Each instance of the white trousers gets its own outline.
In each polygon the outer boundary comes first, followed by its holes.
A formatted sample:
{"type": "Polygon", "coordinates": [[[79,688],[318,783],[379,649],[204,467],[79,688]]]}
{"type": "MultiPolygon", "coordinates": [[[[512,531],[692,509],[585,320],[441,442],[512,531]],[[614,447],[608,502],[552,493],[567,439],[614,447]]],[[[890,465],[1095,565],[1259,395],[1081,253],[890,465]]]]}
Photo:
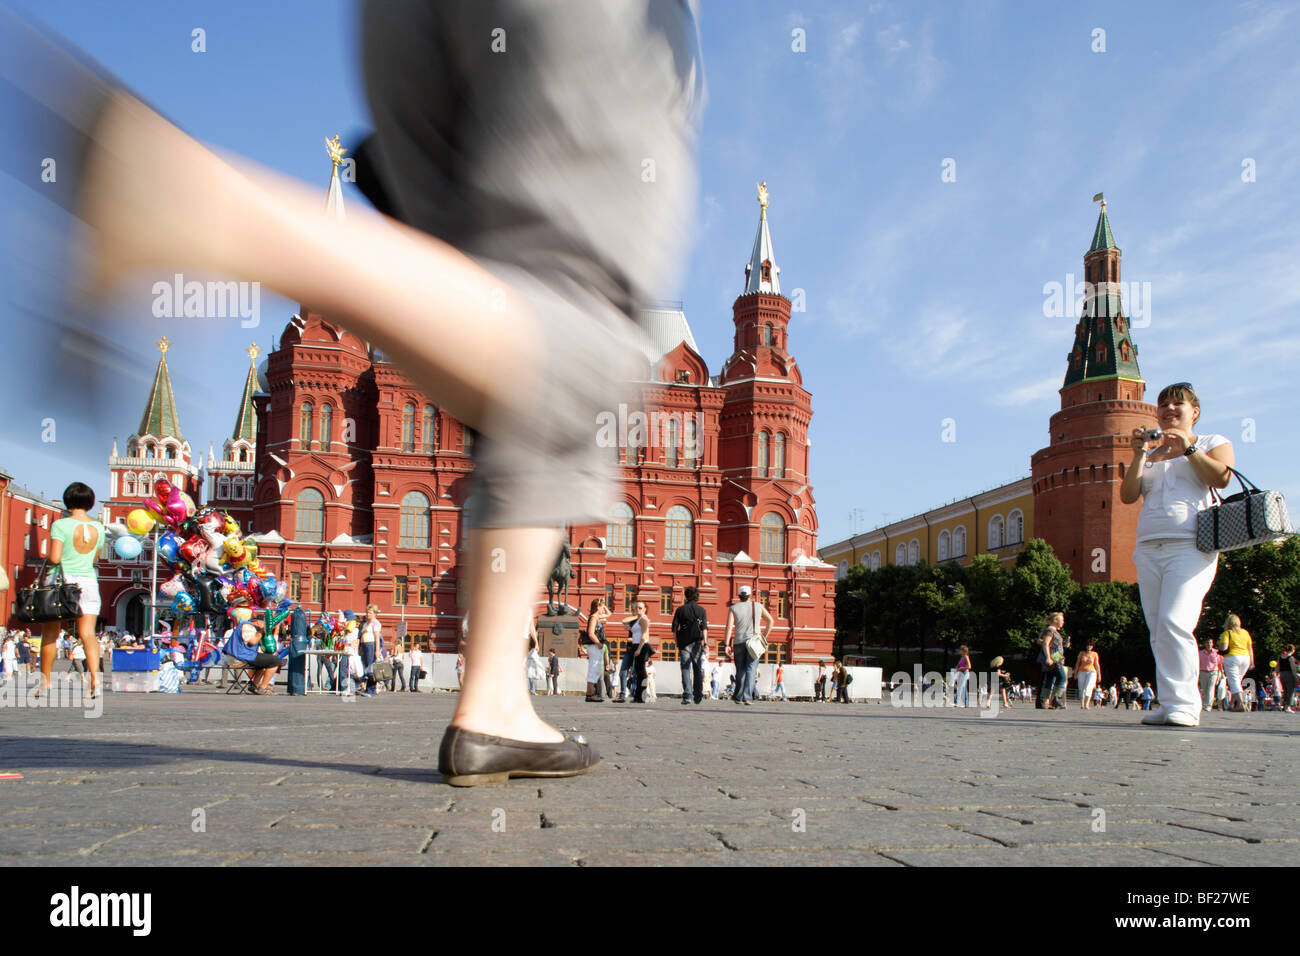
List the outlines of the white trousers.
{"type": "Polygon", "coordinates": [[[1199,619],[1203,601],[1217,570],[1217,554],[1198,551],[1193,538],[1151,541],[1140,543],[1134,555],[1143,609],[1150,633],[1150,641],[1156,664],[1156,690],[1160,705],[1165,714],[1180,713],[1199,721],[1201,706],[1199,691],[1199,654],[1193,631],[1199,619]]]}
{"type": "Polygon", "coordinates": [[[1227,689],[1230,694],[1239,694],[1243,693],[1242,684],[1242,679],[1249,667],[1250,658],[1245,655],[1223,657],[1224,670],[1226,677],[1227,689]]]}
{"type": "Polygon", "coordinates": [[[1090,699],[1097,679],[1097,675],[1096,671],[1078,671],[1077,676],[1079,694],[1081,702],[1087,701],[1091,703],[1090,699]]]}

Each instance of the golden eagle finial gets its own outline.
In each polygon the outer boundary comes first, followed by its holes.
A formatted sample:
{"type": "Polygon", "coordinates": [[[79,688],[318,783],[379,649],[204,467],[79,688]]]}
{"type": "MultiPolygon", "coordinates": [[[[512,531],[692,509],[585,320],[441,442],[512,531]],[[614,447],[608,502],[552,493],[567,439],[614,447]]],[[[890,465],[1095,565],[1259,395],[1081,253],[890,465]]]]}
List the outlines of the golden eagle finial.
{"type": "Polygon", "coordinates": [[[340,135],[336,134],[331,138],[327,138],[325,141],[327,152],[332,162],[335,169],[342,161],[347,149],[341,146],[340,135]]]}

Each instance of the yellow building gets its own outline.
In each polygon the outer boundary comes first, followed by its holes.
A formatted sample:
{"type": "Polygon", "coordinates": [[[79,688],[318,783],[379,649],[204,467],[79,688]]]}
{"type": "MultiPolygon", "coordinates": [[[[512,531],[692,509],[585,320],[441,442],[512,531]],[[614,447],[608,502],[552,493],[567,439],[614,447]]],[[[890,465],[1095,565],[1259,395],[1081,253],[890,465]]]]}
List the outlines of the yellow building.
{"type": "Polygon", "coordinates": [[[976,554],[992,553],[1006,565],[1013,563],[1025,542],[1033,537],[1033,497],[1031,477],[1018,480],[893,523],[827,545],[817,550],[821,560],[836,566],[837,579],[844,577],[852,566],[859,564],[873,570],[888,564],[914,565],[923,560],[933,565],[955,560],[966,566],[976,554]]]}

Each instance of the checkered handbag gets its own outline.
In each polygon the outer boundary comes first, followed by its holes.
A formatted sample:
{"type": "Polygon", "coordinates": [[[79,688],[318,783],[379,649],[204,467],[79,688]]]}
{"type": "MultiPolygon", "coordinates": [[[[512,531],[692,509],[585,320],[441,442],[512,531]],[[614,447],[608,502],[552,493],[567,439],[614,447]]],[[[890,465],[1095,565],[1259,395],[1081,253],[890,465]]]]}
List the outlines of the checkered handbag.
{"type": "Polygon", "coordinates": [[[1261,490],[1235,469],[1228,468],[1237,478],[1243,490],[1237,494],[1225,499],[1212,489],[1216,504],[1197,514],[1196,543],[1200,551],[1209,553],[1240,549],[1296,533],[1289,518],[1284,498],[1281,492],[1261,490]]]}

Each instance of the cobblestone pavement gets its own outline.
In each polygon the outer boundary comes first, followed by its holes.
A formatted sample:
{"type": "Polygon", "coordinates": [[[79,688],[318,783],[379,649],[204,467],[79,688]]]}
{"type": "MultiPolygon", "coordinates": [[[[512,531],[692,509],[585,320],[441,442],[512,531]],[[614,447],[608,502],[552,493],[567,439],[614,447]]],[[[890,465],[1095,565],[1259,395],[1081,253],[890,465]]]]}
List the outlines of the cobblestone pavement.
{"type": "Polygon", "coordinates": [[[989,720],[965,710],[895,709],[886,704],[760,703],[744,709],[724,700],[686,708],[673,699],[646,706],[585,703],[579,698],[536,698],[539,712],[559,727],[585,730],[604,758],[586,777],[460,790],[442,785],[436,770],[436,746],[454,707],[455,695],[382,694],[374,699],[231,698],[200,688],[181,695],[109,694],[98,720],[71,709],[0,709],[0,773],[22,773],[22,780],[0,780],[0,865],[558,865],[1096,865],[1169,866],[1292,864],[1300,847],[1294,826],[1300,807],[1294,772],[1300,717],[1284,714],[1207,714],[1199,730],[1139,726],[1135,710],[1043,712],[1020,706],[989,720]]]}

